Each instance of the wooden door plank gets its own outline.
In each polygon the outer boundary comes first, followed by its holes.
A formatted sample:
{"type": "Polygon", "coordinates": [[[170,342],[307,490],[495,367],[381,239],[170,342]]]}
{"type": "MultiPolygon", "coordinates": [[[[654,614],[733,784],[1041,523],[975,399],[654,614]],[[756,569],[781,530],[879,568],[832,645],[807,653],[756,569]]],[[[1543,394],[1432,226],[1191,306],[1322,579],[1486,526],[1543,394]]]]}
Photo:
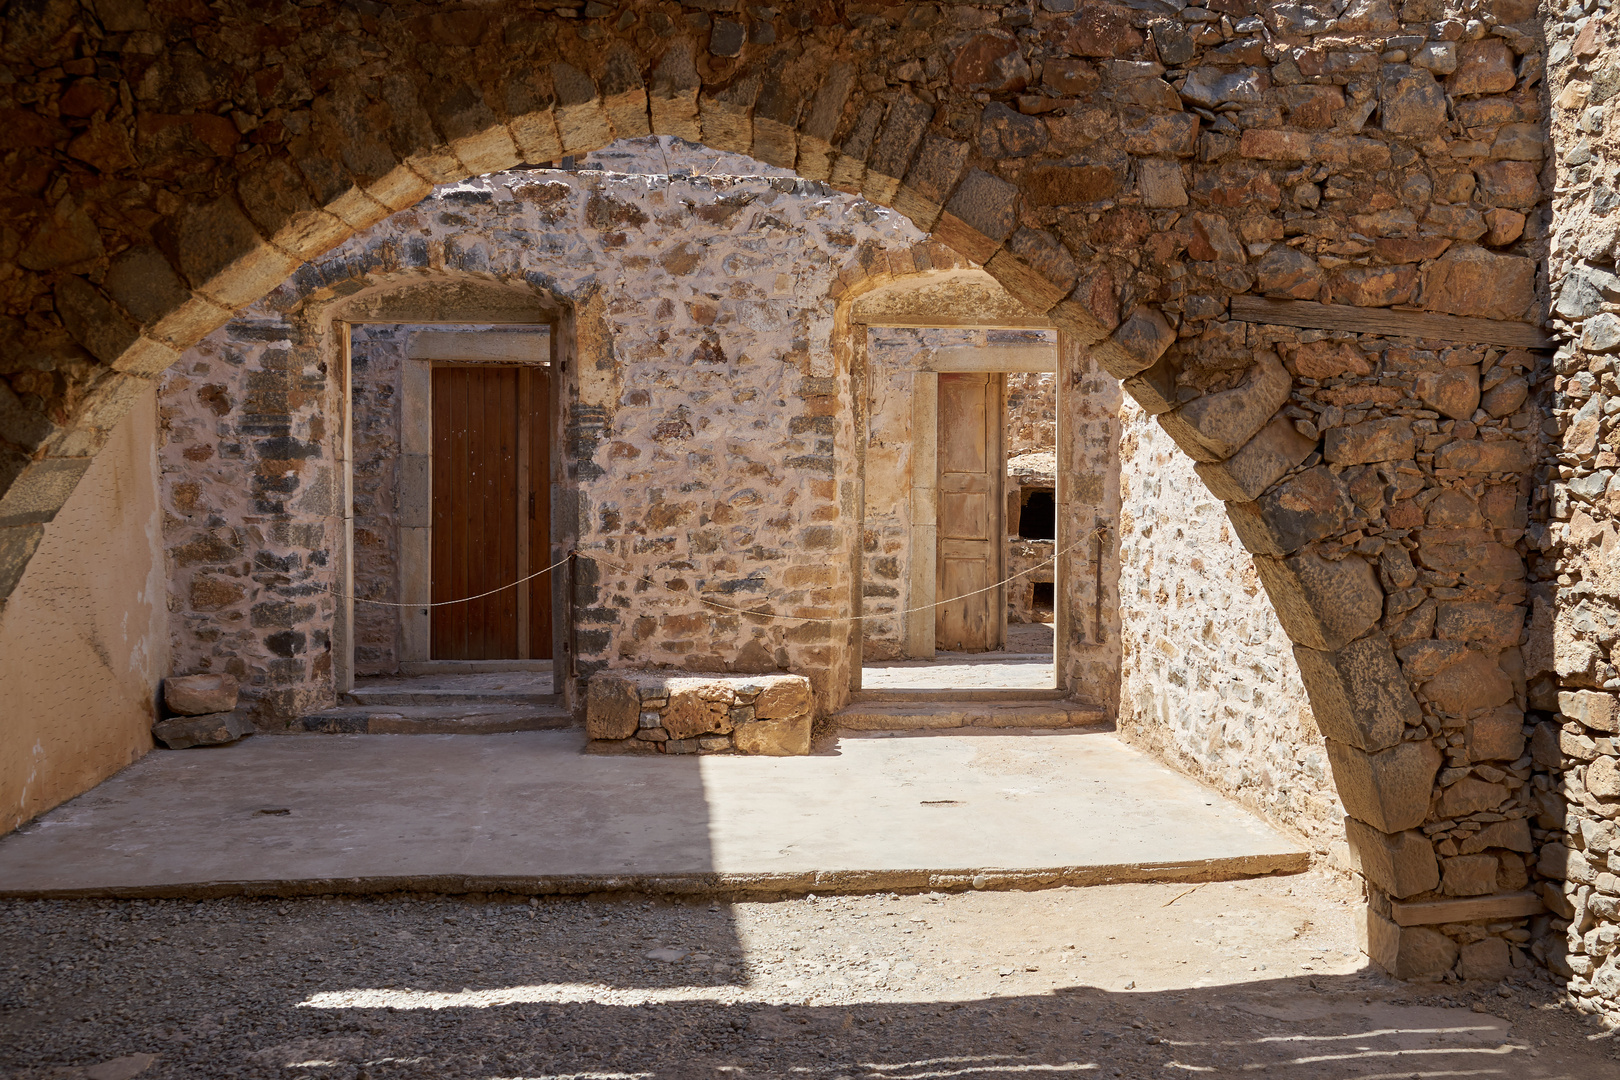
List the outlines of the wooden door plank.
{"type": "Polygon", "coordinates": [[[991,618],[991,604],[997,592],[985,592],[997,578],[1000,510],[995,504],[1001,489],[994,479],[1001,447],[1001,431],[996,414],[998,377],[977,373],[941,373],[938,377],[937,597],[941,602],[936,609],[936,636],[939,647],[951,650],[985,651],[997,644],[999,623],[991,618]]]}

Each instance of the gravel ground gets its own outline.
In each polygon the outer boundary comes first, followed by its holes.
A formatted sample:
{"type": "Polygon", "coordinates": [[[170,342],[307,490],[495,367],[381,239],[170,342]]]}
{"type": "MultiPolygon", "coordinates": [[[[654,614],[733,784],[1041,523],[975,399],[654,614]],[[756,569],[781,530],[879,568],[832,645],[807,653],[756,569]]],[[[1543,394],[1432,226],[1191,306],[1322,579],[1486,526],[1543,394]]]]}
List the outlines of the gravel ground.
{"type": "Polygon", "coordinates": [[[1486,1076],[1596,1080],[1620,1076],[1616,1037],[1557,1004],[1555,987],[1531,973],[1498,986],[1404,986],[1367,971],[1354,943],[1357,898],[1343,878],[1318,874],[1206,885],[1128,885],[1040,892],[889,895],[722,902],[617,897],[558,899],[404,897],[279,900],[0,902],[0,1074],[19,1080],[128,1080],[132,1077],[491,1078],[940,1078],[1083,1072],[1136,1078],[1264,1073],[1287,1078],[1486,1076]]]}

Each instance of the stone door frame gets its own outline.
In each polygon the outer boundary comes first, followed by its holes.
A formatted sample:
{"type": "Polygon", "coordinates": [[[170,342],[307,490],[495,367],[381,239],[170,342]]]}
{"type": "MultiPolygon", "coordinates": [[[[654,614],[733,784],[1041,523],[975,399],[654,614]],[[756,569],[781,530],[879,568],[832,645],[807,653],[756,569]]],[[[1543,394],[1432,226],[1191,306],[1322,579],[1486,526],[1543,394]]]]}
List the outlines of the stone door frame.
{"type": "MultiPolygon", "coordinates": [[[[514,363],[528,360],[510,339],[546,327],[547,359],[554,376],[549,380],[551,549],[546,565],[559,561],[572,544],[576,528],[562,508],[567,480],[562,440],[564,404],[571,392],[570,362],[575,354],[576,309],[525,285],[517,287],[450,274],[401,278],[387,276],[348,296],[334,297],[329,289],[304,298],[304,323],[333,368],[339,372],[332,405],[341,422],[336,444],[340,504],[333,509],[339,519],[335,607],[331,642],[334,692],[340,695],[354,687],[354,538],[352,329],[358,325],[464,328],[435,332],[452,335],[477,326],[491,340],[487,348],[459,349],[476,362],[492,362],[503,353],[514,363]]],[[[401,380],[402,411],[400,495],[400,597],[407,597],[405,575],[430,587],[431,517],[430,459],[431,433],[429,357],[407,358],[401,380]],[[426,421],[426,431],[412,431],[403,418],[412,412],[426,421]]],[[[553,687],[566,698],[571,694],[572,644],[572,575],[566,567],[552,575],[553,687]]],[[[426,608],[401,609],[402,663],[429,657],[426,608]]]]}
{"type": "MultiPolygon", "coordinates": [[[[528,365],[555,371],[556,323],[547,323],[545,334],[529,330],[444,329],[411,331],[401,375],[400,418],[401,457],[398,493],[398,593],[402,603],[424,602],[431,594],[432,510],[432,368],[435,364],[528,365]]],[[[401,647],[398,659],[401,664],[433,661],[428,607],[400,608],[401,647]]],[[[556,451],[557,411],[556,378],[548,379],[548,434],[556,451]]],[[[551,663],[554,669],[561,654],[562,630],[553,620],[551,663]]],[[[554,478],[530,478],[531,491],[551,491],[554,478]]],[[[549,552],[530,555],[530,574],[540,559],[548,566],[559,557],[549,552]]],[[[555,597],[560,574],[553,574],[551,590],[555,597]]],[[[526,606],[520,603],[520,631],[526,606]]]]}
{"type": "MultiPolygon", "coordinates": [[[[931,606],[938,600],[935,561],[918,553],[937,551],[937,411],[938,375],[943,372],[1028,373],[1058,374],[1058,345],[1048,345],[954,346],[931,351],[913,376],[911,417],[912,459],[910,558],[908,568],[907,607],[913,609],[904,621],[903,645],[907,659],[931,659],[936,655],[935,616],[931,606]]],[[[1057,507],[1055,550],[1059,553],[1054,571],[1060,581],[1069,561],[1063,551],[1063,510],[1065,506],[1065,470],[1059,468],[1055,496],[1057,507]]],[[[1067,639],[1069,615],[1066,604],[1055,604],[1054,661],[1061,672],[1063,666],[1057,653],[1067,639]]],[[[1060,446],[1065,434],[1060,403],[1054,444],[1060,446]]],[[[1060,399],[1063,392],[1059,379],[1056,394],[1060,399]]],[[[1005,595],[1000,606],[1005,617],[1005,595]]]]}

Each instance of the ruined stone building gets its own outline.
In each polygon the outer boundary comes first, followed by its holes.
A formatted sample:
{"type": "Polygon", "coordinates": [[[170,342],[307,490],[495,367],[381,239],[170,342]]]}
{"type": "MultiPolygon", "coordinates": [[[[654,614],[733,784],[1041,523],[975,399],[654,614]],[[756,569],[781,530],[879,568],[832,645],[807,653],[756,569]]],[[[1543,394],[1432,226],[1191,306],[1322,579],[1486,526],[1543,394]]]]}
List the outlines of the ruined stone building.
{"type": "Polygon", "coordinates": [[[798,752],[839,726],[1103,723],[1281,823],[1366,880],[1366,953],[1403,979],[1484,978],[1544,965],[1584,1011],[1620,1012],[1620,705],[1615,352],[1620,351],[1616,15],[1608,1],[1168,0],[862,4],[543,0],[327,5],[41,0],[7,9],[0,55],[0,306],[0,791],[8,830],[87,789],[151,749],[159,680],[178,673],[231,673],[259,732],[410,731],[415,714],[365,681],[441,675],[448,660],[547,680],[527,715],[470,709],[467,724],[584,723],[598,752],[798,752]],[[874,673],[1037,640],[1052,658],[1039,690],[974,705],[873,688],[874,673]]]}

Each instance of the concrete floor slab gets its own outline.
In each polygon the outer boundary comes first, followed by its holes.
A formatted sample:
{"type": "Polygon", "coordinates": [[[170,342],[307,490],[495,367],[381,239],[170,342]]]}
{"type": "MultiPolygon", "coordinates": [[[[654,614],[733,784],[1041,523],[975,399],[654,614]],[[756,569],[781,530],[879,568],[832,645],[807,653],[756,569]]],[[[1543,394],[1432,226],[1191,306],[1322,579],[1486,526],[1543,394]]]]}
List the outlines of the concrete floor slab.
{"type": "Polygon", "coordinates": [[[584,756],[578,730],[498,735],[259,737],[218,749],[157,752],[0,842],[0,896],[297,894],[399,890],[559,893],[631,889],[670,892],[761,890],[792,892],[914,888],[1021,888],[1128,881],[1206,880],[1304,869],[1307,852],[1256,817],[1106,733],[895,735],[844,736],[830,752],[801,758],[584,756]]]}

